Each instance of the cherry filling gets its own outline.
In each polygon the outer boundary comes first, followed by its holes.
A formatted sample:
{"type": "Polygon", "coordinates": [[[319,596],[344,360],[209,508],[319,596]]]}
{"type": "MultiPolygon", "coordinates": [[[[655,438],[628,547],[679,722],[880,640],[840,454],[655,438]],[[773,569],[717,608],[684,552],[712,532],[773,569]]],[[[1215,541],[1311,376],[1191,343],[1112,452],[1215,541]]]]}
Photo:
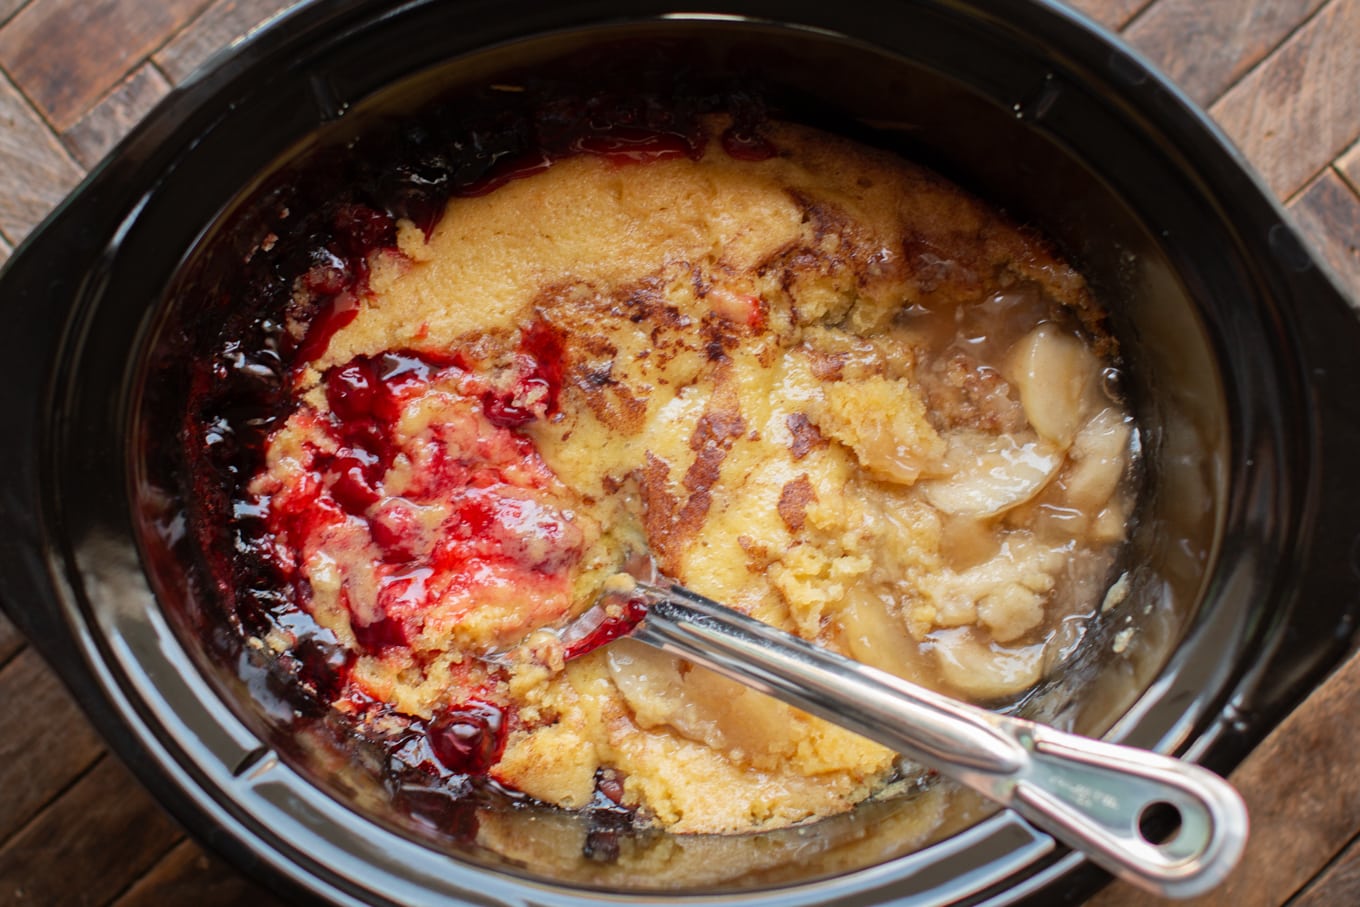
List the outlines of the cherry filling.
{"type": "Polygon", "coordinates": [[[325,373],[323,386],[329,413],[301,408],[271,442],[293,452],[298,465],[262,476],[259,490],[267,495],[268,527],[301,576],[304,603],[324,612],[335,605],[345,607],[356,644],[369,654],[411,644],[432,621],[445,631],[488,602],[499,610],[488,633],[509,636],[561,615],[570,607],[570,569],[581,553],[582,536],[564,504],[566,493],[526,437],[512,430],[555,411],[563,373],[562,342],[550,324],[539,320],[526,328],[509,364],[474,369],[460,357],[404,353],[359,358],[325,373]],[[328,588],[341,584],[333,605],[324,604],[317,571],[326,570],[328,588]]]}
{"type": "MultiPolygon", "coordinates": [[[[468,355],[403,352],[361,357],[323,373],[324,409],[301,406],[268,441],[266,464],[251,487],[255,496],[245,511],[266,528],[276,563],[295,585],[297,604],[345,638],[333,615],[347,613],[351,652],[347,658],[337,644],[322,663],[334,673],[312,680],[318,695],[355,716],[390,710],[371,681],[390,659],[394,673],[450,645],[496,648],[523,638],[531,629],[566,619],[572,604],[572,572],[583,551],[584,537],[571,514],[570,497],[519,428],[556,412],[565,369],[563,341],[554,326],[540,318],[524,328],[515,346],[480,363],[468,355]],[[471,642],[457,635],[470,622],[471,642]]],[[[410,751],[401,764],[431,777],[484,777],[501,756],[511,719],[486,691],[441,711],[428,721],[402,716],[408,730],[390,744],[410,751]],[[425,742],[413,750],[412,733],[425,742]]]]}
{"type": "Polygon", "coordinates": [[[427,726],[426,732],[435,755],[448,771],[466,775],[485,775],[500,758],[505,744],[506,719],[504,711],[497,706],[473,699],[447,709],[437,715],[427,726]]]}
{"type": "Polygon", "coordinates": [[[630,598],[623,603],[621,613],[608,616],[592,630],[583,636],[569,643],[564,649],[564,659],[571,660],[625,636],[633,630],[646,617],[647,609],[645,601],[640,598],[630,598]]]}
{"type": "Polygon", "coordinates": [[[537,411],[540,407],[543,416],[552,416],[558,412],[559,400],[565,369],[565,356],[562,339],[556,330],[544,320],[538,319],[523,332],[518,357],[523,368],[521,374],[509,391],[487,391],[482,396],[483,409],[488,419],[495,425],[506,428],[520,427],[539,417],[537,411]]]}
{"type": "Polygon", "coordinates": [[[760,162],[774,157],[778,152],[774,145],[758,133],[754,128],[734,125],[725,130],[720,139],[724,151],[732,158],[749,162],[760,162]]]}
{"type": "MultiPolygon", "coordinates": [[[[444,790],[447,773],[478,777],[499,758],[513,716],[503,713],[486,690],[426,721],[396,714],[356,679],[358,661],[405,652],[432,624],[455,624],[478,601],[539,603],[526,622],[550,622],[569,599],[568,572],[581,553],[581,531],[568,518],[553,477],[519,429],[557,414],[564,367],[562,336],[542,319],[525,328],[509,365],[487,378],[464,355],[402,352],[361,358],[326,372],[322,384],[328,413],[301,407],[289,393],[301,369],[322,357],[334,336],[356,318],[368,294],[369,260],[377,250],[396,250],[396,220],[408,217],[429,235],[450,197],[480,195],[576,154],[592,154],[621,167],[704,154],[699,115],[745,103],[728,91],[638,93],[629,82],[625,92],[588,98],[529,97],[516,117],[469,118],[465,104],[434,112],[417,126],[366,137],[334,154],[322,154],[263,196],[259,208],[237,229],[243,245],[211,283],[221,305],[204,308],[200,348],[216,351],[193,368],[185,412],[191,521],[216,587],[229,605],[230,636],[293,640],[268,669],[288,684],[298,717],[319,718],[332,705],[355,718],[354,730],[378,740],[392,759],[391,778],[425,776],[444,790]],[[399,420],[436,392],[455,400],[448,424],[402,433],[399,420]],[[269,446],[283,429],[304,436],[296,471],[286,479],[268,476],[269,446]],[[321,552],[342,554],[340,592],[325,593],[313,572],[321,552]],[[314,609],[323,593],[348,617],[351,640],[321,624],[314,609]],[[363,715],[398,717],[395,731],[363,730],[363,715]],[[362,594],[345,570],[371,570],[373,581],[362,594]],[[300,340],[286,326],[308,324],[300,340]]],[[[775,153],[758,135],[759,114],[721,138],[733,157],[758,161],[775,153]]],[[[572,644],[571,658],[624,634],[643,616],[632,605],[572,644]]],[[[221,646],[234,657],[245,650],[226,641],[221,646]]],[[[504,632],[517,638],[521,628],[505,623],[504,632]]]]}
{"type": "Polygon", "coordinates": [[[657,131],[644,128],[623,126],[579,136],[568,146],[571,153],[586,153],[604,157],[615,164],[645,163],[660,160],[684,158],[696,159],[702,155],[703,143],[691,136],[676,132],[657,131]]]}
{"type": "Polygon", "coordinates": [[[324,353],[332,337],[357,317],[361,301],[368,288],[368,256],[375,250],[394,247],[396,243],[396,221],[390,213],[355,203],[338,204],[331,213],[329,228],[309,255],[310,267],[299,277],[298,284],[314,298],[314,312],[307,331],[297,350],[295,364],[305,365],[324,353]]]}
{"type": "Polygon", "coordinates": [[[385,617],[367,624],[351,623],[351,629],[356,641],[365,650],[375,652],[387,647],[398,647],[406,645],[408,641],[401,623],[390,618],[385,617]]]}

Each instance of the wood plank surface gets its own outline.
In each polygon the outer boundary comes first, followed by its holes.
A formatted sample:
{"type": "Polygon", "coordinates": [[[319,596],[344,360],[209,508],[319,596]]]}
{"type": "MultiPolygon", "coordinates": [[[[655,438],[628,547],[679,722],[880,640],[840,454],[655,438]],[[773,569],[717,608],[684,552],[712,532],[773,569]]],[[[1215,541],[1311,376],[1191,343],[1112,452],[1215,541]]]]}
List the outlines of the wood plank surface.
{"type": "Polygon", "coordinates": [[[0,737],[0,822],[0,843],[10,838],[94,764],[103,751],[102,743],[63,687],[34,650],[26,647],[0,669],[0,727],[7,729],[0,737]]]}
{"type": "Polygon", "coordinates": [[[24,4],[29,3],[29,0],[0,0],[0,27],[11,18],[11,16],[22,10],[24,4]]]}
{"type": "Polygon", "coordinates": [[[154,61],[175,84],[182,82],[190,73],[215,53],[278,13],[298,4],[299,0],[219,0],[189,27],[179,34],[154,56],[154,61]]]}
{"type": "Polygon", "coordinates": [[[1323,8],[1276,51],[1229,90],[1209,111],[1262,174],[1278,197],[1290,198],[1360,136],[1360,0],[1329,0],[1323,8]]]}
{"type": "Polygon", "coordinates": [[[183,833],[113,756],[105,756],[57,802],[0,848],[0,904],[29,905],[36,907],[91,907],[106,904],[130,886],[183,838],[183,833]]]}
{"type": "Polygon", "coordinates": [[[28,2],[28,0],[0,0],[0,26],[6,22],[28,2]]]}
{"type": "MultiPolygon", "coordinates": [[[[18,630],[14,625],[4,614],[0,612],[0,668],[7,664],[24,646],[24,642],[18,630]]],[[[9,253],[7,245],[0,239],[0,265],[2,265],[9,253]]]]}
{"type": "Polygon", "coordinates": [[[1318,9],[1325,0],[1235,0],[1231,2],[1205,2],[1201,0],[1160,0],[1128,27],[1123,36],[1144,53],[1198,103],[1206,106],[1318,9]]]}
{"type": "Polygon", "coordinates": [[[1336,168],[1342,176],[1356,192],[1360,194],[1360,140],[1338,158],[1336,168]]]}
{"type": "Polygon", "coordinates": [[[206,854],[193,842],[186,839],[177,845],[142,878],[113,903],[111,907],[166,907],[170,905],[191,905],[195,907],[285,907],[284,902],[259,888],[219,858],[206,854]]]}
{"type": "Polygon", "coordinates": [[[85,115],[63,135],[63,140],[77,161],[86,169],[91,168],[170,91],[171,87],[165,76],[153,63],[148,62],[141,65],[95,107],[85,115]]]}
{"type": "Polygon", "coordinates": [[[1308,241],[1317,248],[1356,298],[1360,300],[1360,194],[1343,177],[1338,169],[1328,168],[1289,204],[1288,209],[1296,226],[1308,241]]]}
{"type": "Polygon", "coordinates": [[[144,58],[207,6],[207,0],[95,0],[33,0],[0,30],[0,63],[58,132],[69,128],[144,58]]]}
{"type": "Polygon", "coordinates": [[[1150,5],[1151,0],[1069,0],[1069,5],[1079,10],[1106,27],[1113,30],[1121,29],[1136,15],[1150,5]]]}
{"type": "Polygon", "coordinates": [[[1296,898],[1290,902],[1290,907],[1337,907],[1360,904],[1360,840],[1353,840],[1346,849],[1322,875],[1296,898]]]}
{"type": "Polygon", "coordinates": [[[80,179],[82,171],[67,153],[51,130],[9,79],[0,72],[0,162],[0,233],[12,244],[17,244],[65,195],[80,179]]]}
{"type": "MultiPolygon", "coordinates": [[[[1214,115],[1268,180],[1304,236],[1360,296],[1360,0],[1071,0],[1070,4],[1126,37],[1214,115]]],[[[29,729],[0,736],[0,905],[112,907],[282,905],[187,838],[102,747],[59,683],[0,616],[0,727],[29,729]]],[[[0,0],[0,261],[150,107],[222,47],[296,1],[282,0],[0,0]]],[[[1248,759],[1232,777],[1249,798],[1255,827],[1247,859],[1227,887],[1198,903],[1314,907],[1360,903],[1360,764],[1337,729],[1350,727],[1360,707],[1360,660],[1350,661],[1248,759]]],[[[1161,902],[1119,883],[1096,896],[1094,907],[1130,907],[1161,902]]]]}

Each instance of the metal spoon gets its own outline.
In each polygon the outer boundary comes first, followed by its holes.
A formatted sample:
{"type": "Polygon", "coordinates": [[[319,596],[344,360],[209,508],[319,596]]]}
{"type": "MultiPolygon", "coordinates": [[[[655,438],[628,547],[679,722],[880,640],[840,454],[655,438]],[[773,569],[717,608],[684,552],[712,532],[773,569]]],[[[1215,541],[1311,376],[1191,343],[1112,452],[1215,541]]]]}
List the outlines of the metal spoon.
{"type": "Polygon", "coordinates": [[[1187,899],[1212,889],[1230,873],[1245,845],[1249,820],[1243,800],[1225,780],[1198,766],[1155,753],[1086,738],[963,703],[816,646],[710,600],[663,578],[652,576],[606,593],[596,612],[611,600],[635,610],[641,602],[646,612],[626,636],[687,659],[885,745],[944,774],[1011,809],[1115,875],[1161,896],[1187,899]],[[1151,810],[1178,814],[1179,828],[1162,844],[1148,840],[1139,828],[1151,810]]]}

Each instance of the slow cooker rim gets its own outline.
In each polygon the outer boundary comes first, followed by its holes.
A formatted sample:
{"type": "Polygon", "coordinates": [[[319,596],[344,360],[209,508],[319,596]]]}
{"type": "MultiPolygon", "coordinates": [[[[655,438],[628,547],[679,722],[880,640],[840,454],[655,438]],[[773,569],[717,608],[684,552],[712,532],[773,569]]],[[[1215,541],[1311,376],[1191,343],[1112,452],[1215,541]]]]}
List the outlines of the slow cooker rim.
{"type": "MultiPolygon", "coordinates": [[[[72,606],[68,599],[66,615],[69,621],[68,629],[79,636],[81,644],[88,652],[100,649],[100,641],[93,635],[91,626],[86,623],[88,612],[83,614],[70,610],[72,606]]],[[[121,685],[108,672],[108,665],[100,659],[91,658],[88,663],[91,669],[101,674],[99,683],[105,686],[104,695],[116,692],[123,692],[121,685]]],[[[60,508],[55,506],[47,512],[46,527],[59,534],[62,521],[60,508]]],[[[50,575],[60,581],[65,571],[59,560],[52,560],[49,564],[50,575]]],[[[200,86],[207,85],[206,76],[201,76],[195,84],[200,86]]],[[[53,386],[54,392],[60,396],[57,386],[60,382],[56,381],[53,386]]],[[[68,551],[63,554],[63,559],[72,557],[72,553],[68,551]]],[[[424,6],[423,2],[406,5],[412,7],[424,6]]],[[[129,741],[125,745],[135,748],[136,744],[129,741]]],[[[129,704],[125,703],[119,708],[127,708],[129,704]]],[[[98,172],[90,178],[92,183],[98,172]]],[[[334,4],[332,6],[339,7],[345,4],[334,4]]],[[[111,654],[104,651],[104,658],[111,654]]]]}

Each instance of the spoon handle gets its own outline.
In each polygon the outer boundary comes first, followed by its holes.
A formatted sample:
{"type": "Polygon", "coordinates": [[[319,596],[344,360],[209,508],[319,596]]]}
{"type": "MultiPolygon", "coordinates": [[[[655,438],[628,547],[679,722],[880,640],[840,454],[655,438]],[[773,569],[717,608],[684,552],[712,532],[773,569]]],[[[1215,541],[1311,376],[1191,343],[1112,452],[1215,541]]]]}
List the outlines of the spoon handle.
{"type": "Polygon", "coordinates": [[[1004,805],[1121,878],[1165,897],[1189,898],[1210,890],[1227,876],[1244,848],[1249,818],[1241,798],[1227,782],[1200,766],[1151,752],[1085,738],[969,705],[818,647],[680,587],[641,582],[631,596],[645,599],[648,611],[631,637],[682,657],[885,745],[938,771],[1004,805]],[[1161,844],[1147,838],[1142,829],[1154,814],[1179,825],[1161,844]]]}

